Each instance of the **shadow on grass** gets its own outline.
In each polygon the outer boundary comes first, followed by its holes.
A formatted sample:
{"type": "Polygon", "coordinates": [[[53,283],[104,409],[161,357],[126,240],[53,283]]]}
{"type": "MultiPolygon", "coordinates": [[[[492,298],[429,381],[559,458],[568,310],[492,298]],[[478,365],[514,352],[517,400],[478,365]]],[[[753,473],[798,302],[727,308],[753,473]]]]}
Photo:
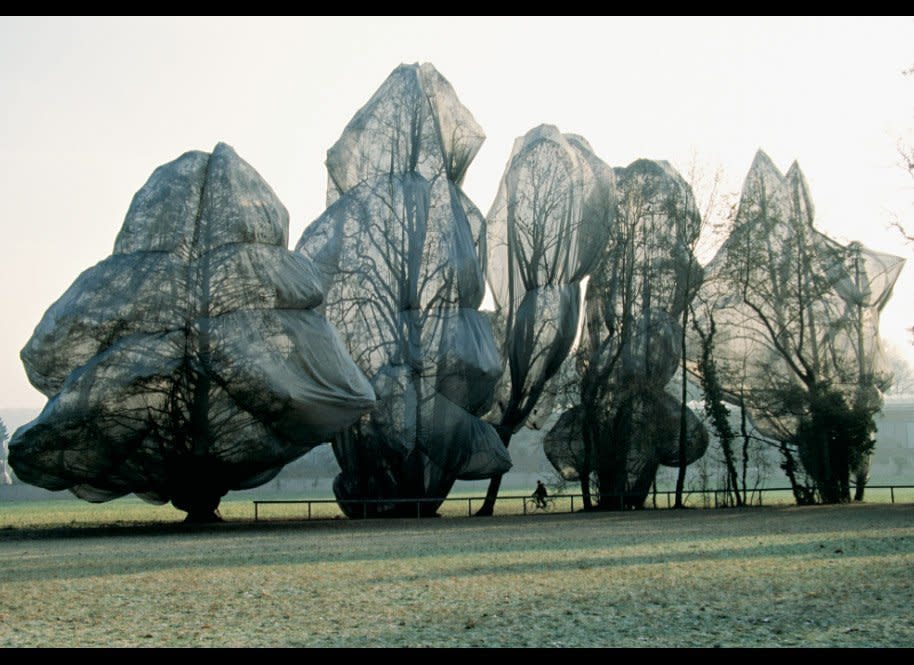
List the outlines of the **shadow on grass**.
{"type": "MultiPolygon", "coordinates": [[[[911,529],[911,508],[861,505],[806,508],[775,508],[696,512],[601,513],[551,516],[533,519],[516,516],[482,520],[461,519],[286,522],[237,521],[211,525],[159,524],[133,524],[70,528],[16,529],[0,531],[0,581],[33,581],[133,574],[154,571],[335,563],[363,563],[433,557],[538,555],[534,561],[505,561],[490,565],[459,565],[446,569],[450,577],[555,573],[600,568],[768,557],[843,558],[914,552],[914,537],[875,533],[877,529],[911,529]],[[622,547],[653,546],[663,551],[666,544],[669,552],[639,557],[621,551],[622,547]],[[798,534],[801,542],[779,543],[765,542],[765,538],[798,534]],[[737,546],[723,542],[734,537],[758,539],[753,545],[737,546]],[[860,531],[858,536],[833,538],[834,532],[860,531]],[[620,553],[593,554],[616,547],[620,553]]],[[[418,571],[415,575],[382,578],[393,583],[438,578],[441,571],[418,571]]]]}

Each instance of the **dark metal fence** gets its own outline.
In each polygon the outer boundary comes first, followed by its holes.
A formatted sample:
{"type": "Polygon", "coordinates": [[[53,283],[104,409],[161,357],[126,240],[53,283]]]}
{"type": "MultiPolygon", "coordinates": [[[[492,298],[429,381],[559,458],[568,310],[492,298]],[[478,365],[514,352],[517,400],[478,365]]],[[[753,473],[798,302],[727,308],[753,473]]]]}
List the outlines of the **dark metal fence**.
{"type": "MultiPolygon", "coordinates": [[[[416,518],[422,518],[422,504],[465,503],[467,516],[472,516],[474,503],[478,508],[485,499],[481,496],[469,497],[381,499],[353,499],[349,500],[327,499],[304,499],[254,500],[254,520],[260,520],[260,506],[274,504],[298,504],[307,506],[307,519],[313,519],[313,506],[327,504],[355,506],[360,509],[364,518],[369,514],[369,506],[402,504],[414,506],[416,518]]],[[[531,495],[518,495],[498,496],[499,505],[522,503],[519,514],[571,513],[584,506],[582,493],[570,494],[555,494],[548,497],[550,503],[545,509],[538,507],[531,495]]],[[[702,497],[705,507],[733,507],[733,490],[688,490],[683,493],[684,503],[696,496],[702,497]]],[[[791,487],[755,488],[749,492],[747,504],[762,506],[764,493],[786,493],[792,498],[791,487]]],[[[671,509],[676,491],[664,490],[650,493],[645,505],[655,509],[657,498],[665,496],[666,507],[671,509]]],[[[866,490],[889,490],[891,503],[895,504],[895,490],[914,489],[914,485],[867,485],[866,490]]],[[[592,501],[618,501],[621,509],[625,504],[625,494],[591,494],[592,501]]]]}

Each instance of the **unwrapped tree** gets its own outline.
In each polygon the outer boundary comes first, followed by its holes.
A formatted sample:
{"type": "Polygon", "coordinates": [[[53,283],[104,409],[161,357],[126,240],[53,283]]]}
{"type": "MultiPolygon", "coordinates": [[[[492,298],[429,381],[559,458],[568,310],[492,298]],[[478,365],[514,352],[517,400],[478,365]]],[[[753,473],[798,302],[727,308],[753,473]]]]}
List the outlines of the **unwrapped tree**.
{"type": "Polygon", "coordinates": [[[219,143],[211,154],[192,151],[157,169],[133,199],[111,257],[84,272],[43,317],[21,355],[30,381],[50,399],[39,417],[16,431],[10,446],[10,463],[21,480],[53,490],[69,489],[80,498],[101,502],[132,492],[151,502],[171,502],[192,520],[212,520],[221,498],[228,490],[250,488],[268,481],[284,466],[356,419],[373,404],[373,390],[345,351],[331,325],[314,309],[322,300],[319,279],[308,260],[288,251],[288,212],[265,181],[227,145],[219,143]]]}
{"type": "Polygon", "coordinates": [[[327,154],[329,209],[305,230],[296,250],[316,264],[327,294],[321,309],[340,331],[346,348],[371,381],[378,398],[377,408],[334,439],[334,451],[342,469],[333,486],[343,511],[354,516],[416,514],[416,503],[397,503],[397,499],[424,498],[420,511],[432,515],[457,479],[489,478],[510,468],[510,460],[495,430],[478,417],[489,411],[502,366],[488,320],[478,310],[484,294],[485,221],[458,186],[485,136],[446,80],[429,64],[399,66],[345,128],[342,136],[327,154]]]}
{"type": "MultiPolygon", "coordinates": [[[[613,170],[596,157],[586,140],[574,135],[562,135],[556,127],[543,124],[516,140],[495,201],[487,218],[488,275],[496,306],[494,322],[508,364],[495,417],[505,447],[536,406],[548,381],[555,375],[568,354],[577,335],[581,306],[581,282],[598,262],[610,233],[615,207],[613,170]]],[[[500,483],[500,476],[491,482],[486,500],[478,515],[491,515],[500,483]]],[[[542,403],[537,418],[544,419],[550,405],[542,403]]]]}

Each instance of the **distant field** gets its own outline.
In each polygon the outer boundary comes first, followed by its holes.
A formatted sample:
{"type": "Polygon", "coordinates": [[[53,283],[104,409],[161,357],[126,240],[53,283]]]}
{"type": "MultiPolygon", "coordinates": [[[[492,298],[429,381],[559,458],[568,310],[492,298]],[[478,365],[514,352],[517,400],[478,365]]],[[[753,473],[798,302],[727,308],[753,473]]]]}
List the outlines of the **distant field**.
{"type": "MultiPolygon", "coordinates": [[[[238,646],[296,645],[309,646],[914,646],[914,506],[875,504],[804,508],[776,507],[742,510],[647,511],[611,514],[379,521],[253,522],[233,516],[236,502],[226,504],[227,523],[196,529],[170,523],[125,524],[168,509],[117,502],[93,509],[121,508],[93,526],[78,515],[74,526],[17,527],[10,524],[68,524],[76,513],[46,505],[30,515],[28,506],[0,504],[5,528],[0,529],[0,646],[163,645],[238,646]]],[[[157,515],[163,521],[181,519],[174,510],[157,515]]],[[[242,515],[251,505],[238,503],[242,515]]]]}

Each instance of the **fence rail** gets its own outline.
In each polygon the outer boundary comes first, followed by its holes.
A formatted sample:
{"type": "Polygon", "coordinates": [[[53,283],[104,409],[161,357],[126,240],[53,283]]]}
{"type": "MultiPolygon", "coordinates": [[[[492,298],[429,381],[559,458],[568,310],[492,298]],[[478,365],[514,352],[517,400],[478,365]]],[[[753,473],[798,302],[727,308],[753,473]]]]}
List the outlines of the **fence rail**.
{"type": "MultiPolygon", "coordinates": [[[[465,502],[467,507],[467,516],[472,516],[474,503],[479,507],[486,497],[480,496],[467,497],[378,499],[295,499],[253,500],[255,521],[260,520],[260,507],[265,505],[288,504],[307,505],[307,520],[314,519],[313,506],[330,504],[337,505],[361,506],[363,518],[368,516],[368,507],[372,505],[413,505],[417,508],[415,514],[417,518],[422,518],[422,505],[431,503],[440,504],[465,502]]],[[[733,505],[730,499],[733,495],[733,490],[716,489],[683,491],[684,503],[694,496],[703,497],[705,506],[717,508],[733,505]]],[[[549,495],[556,513],[575,513],[576,500],[578,507],[583,508],[583,494],[579,493],[549,495]],[[567,510],[558,509],[559,504],[567,506],[567,510]]],[[[758,488],[748,491],[751,505],[763,505],[763,493],[788,493],[792,497],[792,489],[788,487],[777,487],[773,488],[758,488]],[[757,502],[750,500],[757,497],[757,502]]],[[[535,509],[528,510],[528,502],[532,499],[531,495],[506,495],[498,497],[498,502],[502,504],[520,501],[522,506],[521,514],[526,515],[541,512],[535,509]]],[[[890,490],[890,503],[895,504],[895,490],[914,489],[914,485],[867,485],[866,490],[890,490]]],[[[663,490],[650,493],[645,503],[651,502],[656,508],[656,498],[665,495],[667,508],[671,508],[676,491],[670,490],[663,490]]],[[[625,494],[591,494],[592,501],[619,500],[620,507],[624,507],[625,494]]]]}

